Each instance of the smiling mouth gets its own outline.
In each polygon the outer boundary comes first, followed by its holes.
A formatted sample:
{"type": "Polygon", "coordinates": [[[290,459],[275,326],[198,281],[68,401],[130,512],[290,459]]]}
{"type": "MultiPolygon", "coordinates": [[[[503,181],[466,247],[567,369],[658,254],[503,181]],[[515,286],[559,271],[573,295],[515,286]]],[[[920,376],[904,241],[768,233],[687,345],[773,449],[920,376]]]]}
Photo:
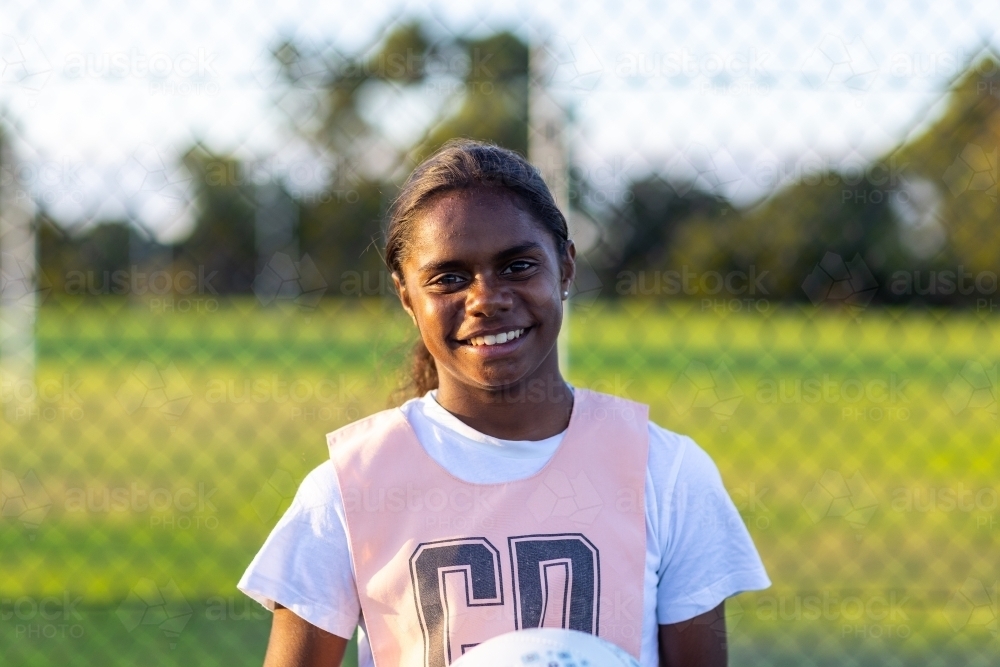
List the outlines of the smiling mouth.
{"type": "Polygon", "coordinates": [[[507,343],[517,339],[524,335],[531,327],[526,328],[514,329],[510,331],[494,335],[490,335],[475,337],[462,342],[473,347],[492,346],[507,343]]]}

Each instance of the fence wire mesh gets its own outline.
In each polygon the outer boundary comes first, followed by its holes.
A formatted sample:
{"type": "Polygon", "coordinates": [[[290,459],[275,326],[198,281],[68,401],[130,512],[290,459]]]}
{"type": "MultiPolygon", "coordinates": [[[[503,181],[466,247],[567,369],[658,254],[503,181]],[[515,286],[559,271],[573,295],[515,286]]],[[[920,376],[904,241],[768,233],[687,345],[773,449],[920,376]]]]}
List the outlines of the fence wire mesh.
{"type": "Polygon", "coordinates": [[[250,7],[221,2],[148,7],[43,0],[0,7],[0,200],[2,404],[0,463],[0,654],[5,664],[258,664],[266,644],[270,616],[234,586],[306,474],[327,456],[323,434],[397,401],[415,332],[396,300],[379,253],[384,212],[410,169],[447,139],[462,136],[491,140],[531,156],[563,203],[580,256],[563,348],[570,382],[648,403],[658,424],[691,436],[712,455],[775,583],[769,590],[736,596],[727,605],[732,664],[994,664],[1000,635],[997,396],[1000,138],[1000,15],[990,3],[771,5],[720,2],[692,5],[405,3],[365,7],[340,2],[250,7]]]}

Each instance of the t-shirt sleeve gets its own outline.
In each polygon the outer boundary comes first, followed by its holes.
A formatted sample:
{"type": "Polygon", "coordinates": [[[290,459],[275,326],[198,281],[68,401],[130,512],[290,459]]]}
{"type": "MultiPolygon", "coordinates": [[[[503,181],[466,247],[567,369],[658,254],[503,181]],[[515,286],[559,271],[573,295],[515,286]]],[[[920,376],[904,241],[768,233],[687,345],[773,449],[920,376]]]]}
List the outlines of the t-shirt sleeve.
{"type": "MultiPolygon", "coordinates": [[[[726,490],[717,467],[708,454],[691,439],[658,428],[661,438],[669,438],[676,456],[663,458],[662,478],[667,480],[659,506],[661,559],[658,571],[657,600],[657,623],[664,624],[683,622],[713,609],[727,598],[744,591],[764,589],[772,585],[742,518],[726,490]]],[[[651,438],[650,447],[663,445],[651,438]]]]}
{"type": "Polygon", "coordinates": [[[238,583],[239,590],[271,610],[277,602],[310,623],[340,637],[351,638],[360,618],[360,604],[354,577],[339,485],[332,463],[328,460],[311,472],[302,483],[288,509],[274,528],[238,583]]]}

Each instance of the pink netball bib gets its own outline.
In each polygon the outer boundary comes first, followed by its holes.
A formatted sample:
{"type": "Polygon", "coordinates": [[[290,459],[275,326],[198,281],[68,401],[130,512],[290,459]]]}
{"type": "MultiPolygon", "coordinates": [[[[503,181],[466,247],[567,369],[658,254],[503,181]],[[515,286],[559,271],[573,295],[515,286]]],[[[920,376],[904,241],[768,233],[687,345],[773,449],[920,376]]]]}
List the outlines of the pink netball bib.
{"type": "Polygon", "coordinates": [[[342,492],[356,580],[368,637],[377,667],[445,667],[475,645],[497,635],[523,628],[560,627],[584,631],[607,639],[639,659],[642,630],[645,541],[644,494],[648,444],[648,406],[577,387],[568,429],[560,446],[545,467],[529,478],[502,484],[469,484],[451,475],[427,454],[400,409],[385,410],[327,435],[327,440],[342,492]]]}

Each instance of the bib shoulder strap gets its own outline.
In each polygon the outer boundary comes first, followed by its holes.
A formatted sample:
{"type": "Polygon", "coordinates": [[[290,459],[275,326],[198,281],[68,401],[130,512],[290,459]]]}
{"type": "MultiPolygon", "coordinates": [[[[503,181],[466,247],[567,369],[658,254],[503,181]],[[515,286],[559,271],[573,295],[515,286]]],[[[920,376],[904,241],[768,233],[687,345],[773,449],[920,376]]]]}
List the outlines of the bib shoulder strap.
{"type": "Polygon", "coordinates": [[[581,421],[587,423],[588,428],[600,426],[612,429],[628,428],[636,430],[640,435],[645,434],[648,427],[649,405],[614,395],[586,389],[578,388],[575,392],[576,400],[580,401],[579,410],[581,421]]]}
{"type": "Polygon", "coordinates": [[[409,428],[403,413],[399,408],[392,408],[375,413],[327,434],[326,438],[331,459],[336,463],[345,464],[349,462],[363,465],[365,461],[369,461],[382,443],[396,441],[389,436],[409,428]]]}

